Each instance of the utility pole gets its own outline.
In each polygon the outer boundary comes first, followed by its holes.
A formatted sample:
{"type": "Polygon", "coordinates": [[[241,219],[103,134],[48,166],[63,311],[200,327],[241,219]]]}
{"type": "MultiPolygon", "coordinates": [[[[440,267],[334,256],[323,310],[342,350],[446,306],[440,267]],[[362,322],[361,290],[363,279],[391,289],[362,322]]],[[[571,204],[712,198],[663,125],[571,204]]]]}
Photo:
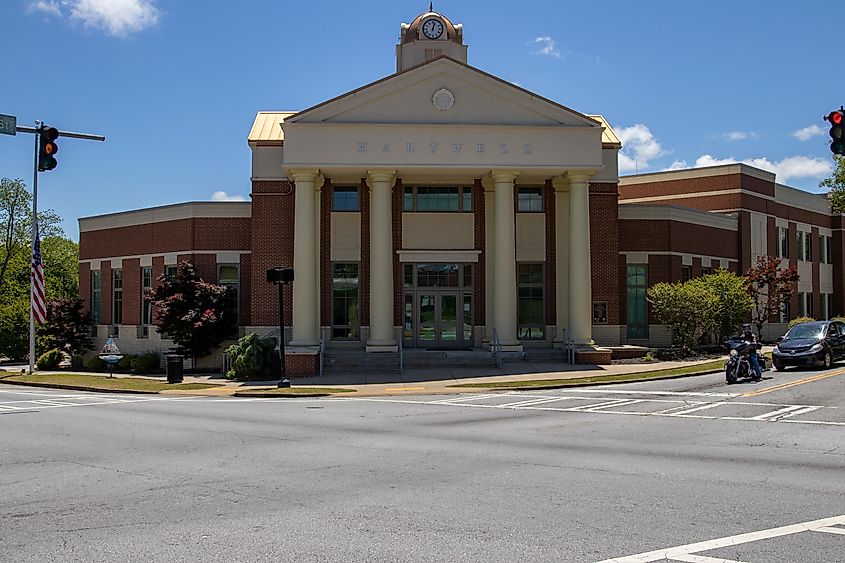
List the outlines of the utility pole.
{"type": "Polygon", "coordinates": [[[34,148],[34,163],[33,180],[31,252],[30,257],[30,316],[29,339],[29,373],[34,374],[35,352],[35,305],[36,281],[32,261],[36,248],[38,238],[37,197],[37,184],[39,171],[46,171],[54,169],[58,165],[54,156],[58,150],[55,140],[59,137],[65,137],[101,141],[105,141],[105,137],[101,135],[63,131],[47,126],[40,120],[35,120],[35,127],[18,126],[14,116],[0,114],[0,133],[15,136],[17,132],[33,134],[35,139],[34,148]]]}

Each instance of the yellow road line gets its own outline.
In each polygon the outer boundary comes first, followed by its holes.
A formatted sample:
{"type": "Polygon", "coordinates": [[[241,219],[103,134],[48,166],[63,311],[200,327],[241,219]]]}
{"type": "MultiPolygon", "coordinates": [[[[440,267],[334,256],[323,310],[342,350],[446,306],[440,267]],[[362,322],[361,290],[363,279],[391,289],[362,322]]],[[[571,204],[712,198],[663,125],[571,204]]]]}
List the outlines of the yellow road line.
{"type": "Polygon", "coordinates": [[[845,369],[841,369],[834,372],[830,373],[813,376],[803,379],[784,383],[760,390],[743,394],[742,397],[752,397],[768,393],[785,389],[796,386],[821,380],[840,375],[845,374],[845,369]]]}
{"type": "Polygon", "coordinates": [[[425,390],[425,387],[407,387],[403,388],[385,388],[384,390],[385,392],[402,391],[410,391],[425,390]]]}

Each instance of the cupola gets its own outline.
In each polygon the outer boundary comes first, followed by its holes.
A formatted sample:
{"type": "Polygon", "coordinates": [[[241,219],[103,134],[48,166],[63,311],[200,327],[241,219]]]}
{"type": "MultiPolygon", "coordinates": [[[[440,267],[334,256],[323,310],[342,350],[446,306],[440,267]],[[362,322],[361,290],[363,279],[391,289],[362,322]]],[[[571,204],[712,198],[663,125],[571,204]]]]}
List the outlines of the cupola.
{"type": "Polygon", "coordinates": [[[400,43],[396,46],[397,72],[400,72],[442,56],[447,56],[463,63],[467,63],[467,46],[463,44],[463,30],[461,24],[454,24],[445,16],[432,10],[434,6],[430,4],[429,10],[417,16],[410,24],[402,23],[400,27],[400,43]]]}

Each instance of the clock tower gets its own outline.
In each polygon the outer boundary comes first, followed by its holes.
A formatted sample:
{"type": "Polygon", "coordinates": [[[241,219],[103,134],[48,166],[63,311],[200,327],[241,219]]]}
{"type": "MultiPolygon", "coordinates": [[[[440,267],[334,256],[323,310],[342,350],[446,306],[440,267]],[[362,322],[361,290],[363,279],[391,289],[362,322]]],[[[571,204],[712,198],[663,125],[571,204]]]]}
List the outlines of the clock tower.
{"type": "Polygon", "coordinates": [[[442,56],[447,56],[463,63],[467,63],[467,46],[463,44],[462,24],[454,24],[443,15],[433,11],[431,4],[428,12],[419,15],[410,24],[402,23],[401,27],[400,42],[396,47],[397,73],[401,72],[442,56]]]}

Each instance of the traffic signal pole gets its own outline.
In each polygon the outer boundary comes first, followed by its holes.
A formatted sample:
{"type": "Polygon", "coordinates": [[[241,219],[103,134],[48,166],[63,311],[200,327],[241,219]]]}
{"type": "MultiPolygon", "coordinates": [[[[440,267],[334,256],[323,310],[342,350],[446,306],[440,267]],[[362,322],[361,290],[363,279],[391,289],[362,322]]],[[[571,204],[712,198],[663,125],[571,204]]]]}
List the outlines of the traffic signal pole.
{"type": "MultiPolygon", "coordinates": [[[[33,375],[35,364],[35,317],[34,312],[35,290],[35,278],[32,271],[32,258],[34,253],[38,231],[37,204],[38,199],[37,194],[38,173],[40,168],[41,148],[41,136],[46,127],[42,121],[36,119],[35,127],[17,126],[14,116],[1,116],[3,126],[1,133],[14,135],[18,132],[33,134],[35,139],[34,148],[34,163],[33,182],[31,250],[30,259],[30,316],[29,339],[29,373],[33,375]]],[[[105,141],[105,137],[101,135],[63,131],[58,131],[58,137],[62,137],[101,141],[105,141]]],[[[53,166],[44,170],[50,170],[55,167],[55,160],[53,160],[53,166]]],[[[46,137],[52,143],[54,138],[46,137]]],[[[55,134],[57,130],[51,131],[55,134]]]]}

